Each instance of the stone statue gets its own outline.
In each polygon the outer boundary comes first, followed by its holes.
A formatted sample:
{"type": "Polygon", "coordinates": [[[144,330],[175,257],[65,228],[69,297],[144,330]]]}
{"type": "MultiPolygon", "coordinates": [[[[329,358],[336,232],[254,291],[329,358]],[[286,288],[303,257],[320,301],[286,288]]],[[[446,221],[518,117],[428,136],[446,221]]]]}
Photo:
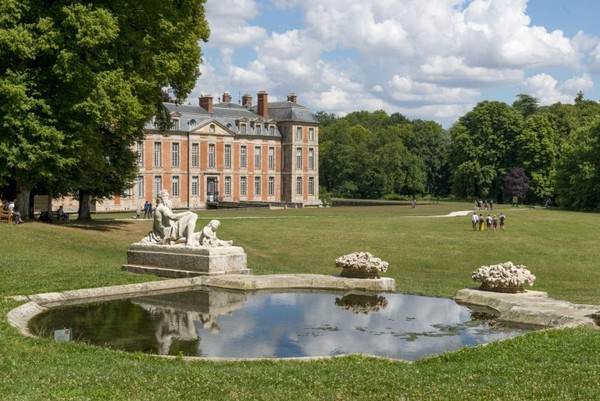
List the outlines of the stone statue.
{"type": "Polygon", "coordinates": [[[231,241],[219,240],[216,235],[216,231],[220,225],[220,220],[211,220],[202,230],[199,234],[199,238],[198,241],[200,246],[209,247],[231,246],[234,243],[231,241]]]}
{"type": "Polygon", "coordinates": [[[184,243],[188,246],[195,246],[196,236],[194,232],[198,216],[194,213],[190,211],[175,213],[171,210],[171,203],[169,193],[165,190],[161,190],[156,197],[157,206],[154,211],[153,229],[142,242],[147,242],[165,245],[169,245],[172,243],[184,243]]]}

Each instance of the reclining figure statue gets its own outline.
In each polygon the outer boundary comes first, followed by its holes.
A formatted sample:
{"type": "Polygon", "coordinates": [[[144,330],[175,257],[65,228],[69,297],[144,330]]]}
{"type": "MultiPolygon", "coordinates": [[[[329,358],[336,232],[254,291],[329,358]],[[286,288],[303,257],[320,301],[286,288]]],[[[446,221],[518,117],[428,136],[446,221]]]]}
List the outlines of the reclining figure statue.
{"type": "Polygon", "coordinates": [[[198,215],[190,211],[175,213],[171,210],[171,203],[169,193],[165,190],[160,190],[156,197],[157,206],[154,211],[153,230],[141,241],[165,245],[169,245],[172,243],[184,243],[188,246],[197,246],[196,234],[194,232],[198,215]]]}
{"type": "Polygon", "coordinates": [[[232,246],[233,241],[225,241],[217,238],[216,232],[220,224],[220,220],[212,220],[198,233],[194,232],[198,215],[190,211],[175,213],[171,210],[171,203],[169,193],[165,190],[161,190],[157,195],[156,200],[157,206],[154,211],[153,229],[149,233],[141,242],[161,245],[182,244],[191,247],[219,247],[232,246]]]}

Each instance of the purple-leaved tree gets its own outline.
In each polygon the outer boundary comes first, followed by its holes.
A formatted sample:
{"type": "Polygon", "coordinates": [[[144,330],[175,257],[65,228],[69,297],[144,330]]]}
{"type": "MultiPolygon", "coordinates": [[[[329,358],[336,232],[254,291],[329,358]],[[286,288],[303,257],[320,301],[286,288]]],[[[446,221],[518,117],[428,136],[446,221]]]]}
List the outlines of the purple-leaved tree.
{"type": "Polygon", "coordinates": [[[505,183],[504,190],[505,196],[509,198],[517,197],[523,199],[526,195],[529,189],[529,180],[526,174],[524,169],[521,167],[515,167],[511,168],[505,177],[505,183]]]}

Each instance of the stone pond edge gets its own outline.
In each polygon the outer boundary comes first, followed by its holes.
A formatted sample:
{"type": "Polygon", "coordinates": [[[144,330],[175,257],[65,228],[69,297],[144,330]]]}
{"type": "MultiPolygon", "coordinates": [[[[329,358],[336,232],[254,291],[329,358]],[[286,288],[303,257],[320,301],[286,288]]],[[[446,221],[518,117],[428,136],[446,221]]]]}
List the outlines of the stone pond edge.
{"type": "MultiPolygon", "coordinates": [[[[145,295],[153,293],[193,289],[205,286],[234,290],[251,291],[274,290],[358,291],[381,292],[393,292],[395,288],[395,280],[390,278],[370,279],[358,279],[312,274],[283,274],[254,276],[241,274],[239,275],[203,276],[174,279],[143,283],[35,294],[27,296],[17,296],[12,298],[23,301],[30,301],[11,310],[7,315],[8,322],[24,336],[37,337],[28,330],[28,323],[30,319],[52,307],[70,304],[83,303],[145,295]]],[[[527,291],[517,294],[510,294],[470,289],[463,289],[458,291],[454,299],[457,303],[470,306],[490,308],[498,313],[496,320],[511,323],[531,325],[546,328],[581,327],[599,328],[600,316],[600,306],[594,305],[575,304],[549,298],[545,292],[535,291],[527,291]]],[[[237,358],[218,358],[184,357],[185,360],[214,360],[233,361],[237,358]]],[[[328,359],[332,356],[298,358],[302,360],[328,359]]]]}

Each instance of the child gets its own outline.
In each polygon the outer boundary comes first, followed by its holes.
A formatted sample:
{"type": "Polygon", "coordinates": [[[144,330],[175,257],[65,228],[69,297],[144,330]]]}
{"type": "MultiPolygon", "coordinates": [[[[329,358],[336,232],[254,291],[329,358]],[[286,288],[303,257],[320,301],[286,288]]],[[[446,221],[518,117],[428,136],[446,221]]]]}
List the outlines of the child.
{"type": "Polygon", "coordinates": [[[502,212],[499,218],[501,231],[505,229],[505,223],[506,217],[502,212]]]}
{"type": "Polygon", "coordinates": [[[494,214],[492,221],[492,228],[495,232],[496,231],[498,222],[497,216],[495,215],[494,214]]]}
{"type": "Polygon", "coordinates": [[[487,231],[491,231],[492,223],[492,217],[488,214],[486,218],[486,225],[487,231]]]}

